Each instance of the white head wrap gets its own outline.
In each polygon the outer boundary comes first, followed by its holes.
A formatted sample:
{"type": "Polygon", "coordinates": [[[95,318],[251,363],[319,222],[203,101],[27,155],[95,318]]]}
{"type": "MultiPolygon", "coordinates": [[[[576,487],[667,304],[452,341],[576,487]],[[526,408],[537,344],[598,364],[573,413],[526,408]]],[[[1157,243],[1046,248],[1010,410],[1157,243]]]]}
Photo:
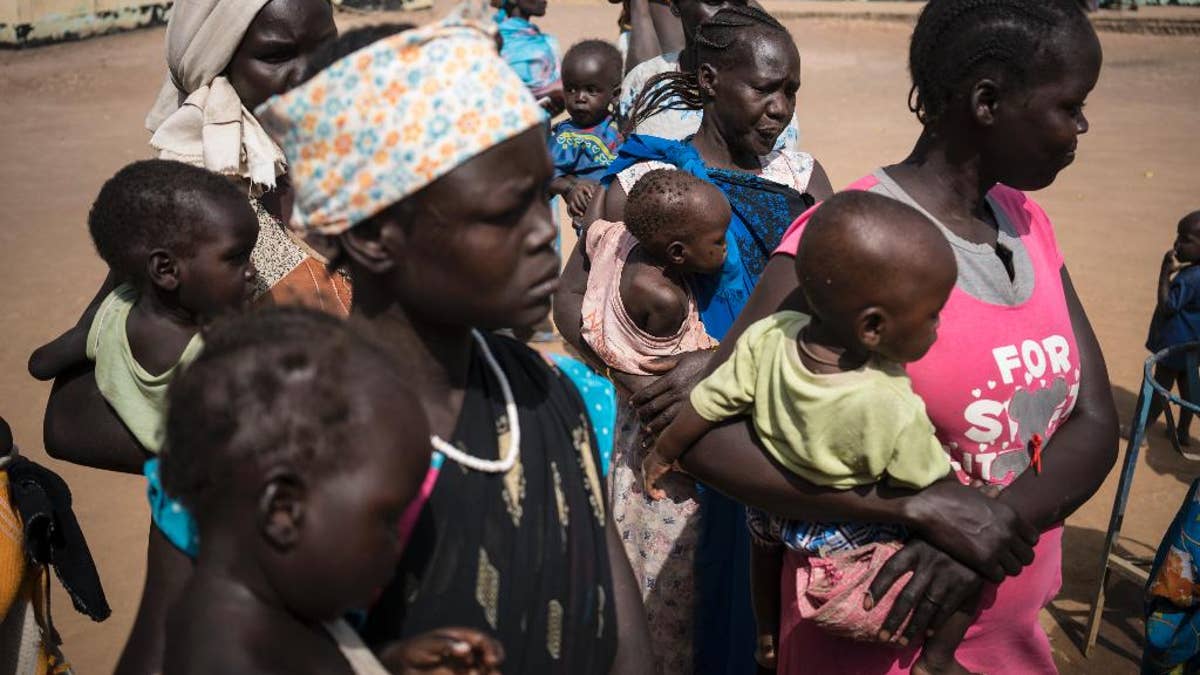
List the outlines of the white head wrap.
{"type": "Polygon", "coordinates": [[[146,120],[146,127],[154,133],[150,144],[159,151],[161,158],[181,161],[224,174],[248,179],[256,191],[275,186],[277,176],[285,172],[287,167],[283,153],[244,106],[231,84],[223,75],[256,15],[271,0],[176,0],[167,31],[167,52],[168,76],[146,120]]]}

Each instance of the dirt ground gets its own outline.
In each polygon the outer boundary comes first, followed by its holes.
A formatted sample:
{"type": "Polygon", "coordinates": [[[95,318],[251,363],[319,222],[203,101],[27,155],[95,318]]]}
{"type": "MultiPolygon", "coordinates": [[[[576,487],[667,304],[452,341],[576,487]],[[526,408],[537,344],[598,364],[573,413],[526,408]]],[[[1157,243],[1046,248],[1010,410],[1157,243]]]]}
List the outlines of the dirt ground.
{"type": "MultiPolygon", "coordinates": [[[[31,380],[25,373],[26,356],[37,345],[74,321],[103,276],[103,265],[94,254],[84,226],[88,207],[103,181],[125,163],[149,155],[142,121],[162,79],[163,32],[162,28],[21,52],[0,52],[0,205],[0,326],[0,413],[9,420],[25,453],[42,462],[40,420],[49,386],[31,380]]],[[[1128,419],[1140,381],[1144,339],[1161,255],[1171,245],[1175,221],[1200,203],[1200,38],[1102,34],[1106,65],[1087,109],[1092,131],[1081,140],[1078,162],[1037,198],[1052,216],[1073,277],[1103,345],[1121,418],[1128,419]]],[[[845,185],[878,165],[903,158],[919,129],[905,106],[909,86],[905,66],[909,27],[905,23],[798,19],[787,22],[805,59],[800,111],[805,147],[822,161],[836,185],[845,185]]],[[[113,608],[113,618],[98,626],[74,614],[66,597],[58,595],[56,616],[68,652],[81,673],[110,672],[132,622],[141,588],[148,517],[142,480],[47,462],[72,484],[76,511],[89,538],[113,608]]],[[[1064,673],[1134,673],[1141,630],[1138,587],[1114,581],[1098,647],[1086,661],[1079,648],[1090,595],[1098,578],[1099,555],[1117,481],[1115,471],[1097,496],[1067,522],[1063,591],[1044,617],[1064,673]]],[[[1199,467],[1179,458],[1156,431],[1140,462],[1125,527],[1128,537],[1146,551],[1155,545],[1199,467]]],[[[542,25],[567,45],[585,37],[616,38],[617,6],[579,0],[556,0],[542,25]]],[[[342,16],[343,26],[363,20],[342,16]]],[[[425,21],[429,12],[405,17],[425,21]]]]}

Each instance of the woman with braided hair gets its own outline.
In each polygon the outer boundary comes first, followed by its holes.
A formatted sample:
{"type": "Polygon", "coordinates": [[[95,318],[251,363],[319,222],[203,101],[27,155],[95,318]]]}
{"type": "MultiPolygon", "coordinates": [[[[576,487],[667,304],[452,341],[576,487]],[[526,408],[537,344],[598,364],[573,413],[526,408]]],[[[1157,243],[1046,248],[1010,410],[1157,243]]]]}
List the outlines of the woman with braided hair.
{"type": "MultiPolygon", "coordinates": [[[[1098,37],[1074,0],[931,0],[920,17],[910,45],[911,107],[924,128],[909,156],[850,185],[909,203],[936,223],[955,253],[959,277],[940,318],[939,338],[927,355],[906,369],[961,480],[1000,489],[995,500],[959,482],[941,482],[915,494],[887,488],[836,493],[782,475],[764,456],[746,423],[728,425],[706,435],[682,460],[683,467],[697,478],[753,506],[800,521],[898,522],[910,533],[905,547],[879,572],[869,594],[873,601],[910,573],[880,636],[904,646],[856,643],[831,636],[801,617],[795,571],[803,551],[790,551],[785,565],[779,640],[779,672],[913,673],[921,639],[983,586],[978,613],[955,657],[968,669],[1001,675],[1057,672],[1049,643],[1038,621],[1039,612],[1057,593],[1061,584],[1062,522],[1098,489],[1116,459],[1117,421],[1102,352],[1069,275],[1047,214],[1022,191],[1044,189],[1074,160],[1079,136],[1089,130],[1082,106],[1099,77],[1102,55],[1098,37]]],[[[753,295],[713,360],[719,363],[741,329],[777,310],[807,308],[793,261],[808,218],[803,216],[784,237],[753,295]]]]}
{"type": "MultiPolygon", "coordinates": [[[[723,9],[747,9],[747,0],[673,0],[669,3],[670,11],[679,17],[686,43],[681,51],[668,51],[642,62],[630,70],[622,83],[622,94],[619,104],[620,117],[629,121],[622,132],[627,136],[634,133],[678,140],[694,135],[698,131],[702,114],[702,107],[694,81],[700,62],[697,32],[702,24],[709,21],[723,9]],[[678,86],[678,75],[690,76],[691,86],[678,86]]],[[[799,150],[799,121],[794,116],[776,142],[776,149],[799,150]]],[[[766,15],[759,8],[753,7],[756,13],[766,15]]]]}
{"type": "MultiPolygon", "coordinates": [[[[627,140],[609,171],[604,210],[606,220],[623,221],[625,196],[642,177],[656,169],[684,170],[718,187],[731,205],[732,217],[727,235],[728,259],[718,274],[693,276],[692,283],[706,333],[720,341],[737,317],[787,225],[831,190],[821,167],[809,154],[775,146],[794,116],[796,94],[800,84],[799,54],[790,35],[780,23],[758,8],[731,5],[705,20],[694,33],[696,72],[663,74],[658,82],[701,110],[698,132],[681,141],[636,134],[627,140]]],[[[664,672],[690,672],[694,660],[698,668],[722,671],[726,662],[737,664],[734,672],[753,672],[754,624],[749,606],[748,535],[743,507],[711,490],[697,490],[691,481],[676,480],[667,488],[672,500],[652,501],[642,491],[641,465],[645,438],[630,406],[622,406],[609,490],[615,517],[641,584],[657,659],[664,672]]],[[[613,373],[622,393],[637,405],[648,403],[646,419],[657,418],[664,408],[673,408],[686,392],[678,383],[687,382],[708,362],[711,352],[691,352],[660,366],[669,373],[646,385],[646,378],[613,373]]],[[[591,353],[580,337],[582,296],[587,284],[588,252],[580,245],[569,259],[555,307],[556,323],[566,339],[583,353],[591,353]]]]}

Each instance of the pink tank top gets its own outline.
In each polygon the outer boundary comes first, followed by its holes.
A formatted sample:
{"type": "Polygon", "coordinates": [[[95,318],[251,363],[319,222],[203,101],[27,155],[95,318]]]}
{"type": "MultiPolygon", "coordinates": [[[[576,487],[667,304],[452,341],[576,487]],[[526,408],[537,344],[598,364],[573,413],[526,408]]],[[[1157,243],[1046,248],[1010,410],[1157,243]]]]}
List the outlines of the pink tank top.
{"type": "MultiPolygon", "coordinates": [[[[942,312],[937,342],[923,359],[906,368],[917,394],[922,397],[942,443],[961,479],[976,478],[991,484],[1007,485],[1024,471],[1074,408],[1080,385],[1080,363],[1061,278],[1063,261],[1050,221],[1042,209],[1022,192],[998,184],[987,197],[1000,225],[1000,243],[1012,250],[1015,278],[1010,281],[993,248],[960,239],[939,224],[955,252],[960,276],[942,312]]],[[[937,222],[881,170],[851,185],[848,189],[868,190],[909,203],[937,222]]],[[[787,231],[776,252],[794,255],[812,208],[787,231]]]]}
{"type": "Polygon", "coordinates": [[[598,220],[588,228],[586,236],[586,251],[592,263],[582,305],[582,338],[610,368],[636,375],[655,375],[645,369],[645,364],[653,359],[712,348],[718,344],[705,331],[694,299],[689,288],[687,316],[675,335],[663,338],[650,335],[637,326],[627,312],[620,296],[621,278],[627,257],[638,243],[622,223],[598,220]]]}

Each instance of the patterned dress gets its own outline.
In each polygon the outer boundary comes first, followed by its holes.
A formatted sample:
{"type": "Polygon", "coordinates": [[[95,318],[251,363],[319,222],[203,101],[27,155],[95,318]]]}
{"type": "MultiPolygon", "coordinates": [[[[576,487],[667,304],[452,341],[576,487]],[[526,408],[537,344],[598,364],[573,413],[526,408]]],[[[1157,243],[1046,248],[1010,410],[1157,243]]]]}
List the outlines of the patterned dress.
{"type": "MultiPolygon", "coordinates": [[[[522,433],[519,462],[504,475],[475,472],[450,461],[442,462],[434,488],[417,520],[395,578],[369,616],[362,633],[369,644],[381,645],[447,625],[480,629],[498,638],[506,652],[505,672],[572,675],[607,675],[617,647],[617,627],[606,539],[608,505],[603,492],[602,461],[587,404],[568,376],[520,343],[498,336],[488,336],[489,344],[515,395],[522,433]]],[[[472,362],[460,422],[450,442],[472,455],[495,459],[507,444],[510,426],[498,382],[478,355],[472,362]]]]}

